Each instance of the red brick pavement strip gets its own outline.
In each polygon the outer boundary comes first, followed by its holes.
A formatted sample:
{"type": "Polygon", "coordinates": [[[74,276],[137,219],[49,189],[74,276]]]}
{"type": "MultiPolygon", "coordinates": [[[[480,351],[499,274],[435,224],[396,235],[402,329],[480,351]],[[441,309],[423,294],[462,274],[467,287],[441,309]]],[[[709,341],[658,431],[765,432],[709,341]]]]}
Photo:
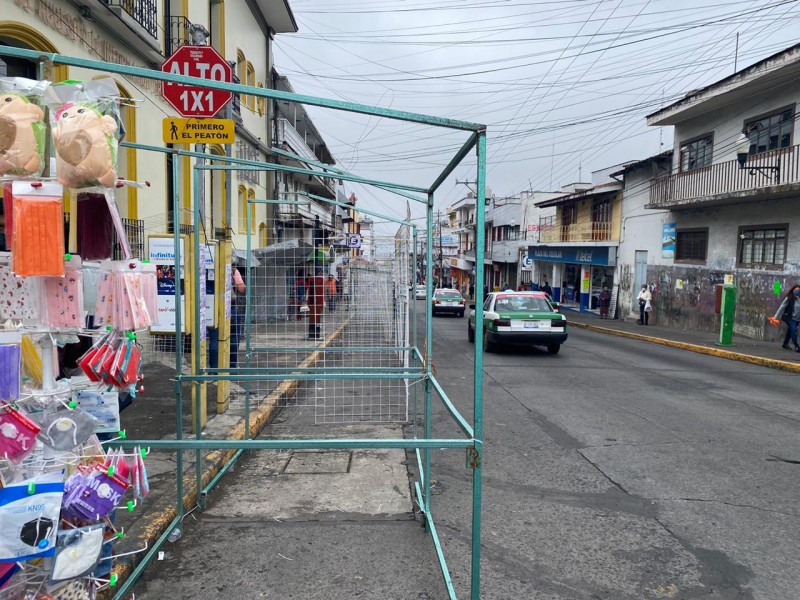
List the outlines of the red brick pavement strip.
{"type": "Polygon", "coordinates": [[[629,332],[623,330],[599,326],[568,319],[568,324],[571,326],[626,338],[635,339],[652,343],[686,350],[698,353],[767,367],[800,374],[800,363],[785,361],[736,352],[722,348],[712,347],[694,344],[629,332]]]}

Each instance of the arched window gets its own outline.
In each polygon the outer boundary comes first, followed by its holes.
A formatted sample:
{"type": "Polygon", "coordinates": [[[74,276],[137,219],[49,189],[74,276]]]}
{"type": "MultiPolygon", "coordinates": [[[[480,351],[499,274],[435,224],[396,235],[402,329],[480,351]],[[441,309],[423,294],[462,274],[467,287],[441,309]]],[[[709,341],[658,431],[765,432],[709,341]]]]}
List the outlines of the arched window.
{"type": "MultiPolygon", "coordinates": [[[[249,86],[255,87],[256,84],[255,79],[255,70],[251,62],[247,61],[246,64],[246,79],[242,81],[244,82],[249,86]]],[[[256,96],[247,96],[247,106],[254,112],[256,108],[256,96]]]]}
{"type": "MultiPolygon", "coordinates": [[[[246,68],[247,62],[245,56],[241,50],[237,49],[236,75],[240,83],[245,84],[247,80],[247,75],[246,68]]],[[[245,105],[247,101],[247,95],[240,95],[240,102],[245,105]]]]}
{"type": "MultiPolygon", "coordinates": [[[[250,216],[250,220],[251,228],[249,234],[256,234],[256,204],[252,203],[249,203],[250,216]]],[[[253,188],[248,188],[247,195],[248,200],[255,200],[255,192],[253,188]]]]}
{"type": "MultiPolygon", "coordinates": [[[[257,110],[257,114],[260,116],[264,116],[266,112],[266,98],[258,97],[256,102],[257,110]]],[[[264,88],[264,83],[260,81],[256,84],[258,88],[264,88]]]]}
{"type": "Polygon", "coordinates": [[[263,248],[268,245],[268,233],[266,223],[262,222],[259,225],[259,246],[263,248]]]}
{"type": "Polygon", "coordinates": [[[238,188],[238,202],[237,206],[238,210],[238,224],[237,233],[242,234],[248,233],[246,232],[247,225],[247,191],[244,185],[240,185],[238,188]]]}

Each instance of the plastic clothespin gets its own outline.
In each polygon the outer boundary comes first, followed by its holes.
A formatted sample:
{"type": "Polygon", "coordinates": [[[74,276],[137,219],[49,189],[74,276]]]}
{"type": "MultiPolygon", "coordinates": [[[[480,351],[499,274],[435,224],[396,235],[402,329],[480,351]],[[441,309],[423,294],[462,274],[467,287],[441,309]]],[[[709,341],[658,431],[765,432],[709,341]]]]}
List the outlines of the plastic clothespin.
{"type": "Polygon", "coordinates": [[[124,531],[120,531],[115,533],[115,539],[121,539],[125,536],[124,531]]]}
{"type": "Polygon", "coordinates": [[[128,339],[136,341],[136,336],[135,332],[131,331],[127,331],[125,334],[128,339]]]}
{"type": "Polygon", "coordinates": [[[115,469],[114,465],[111,465],[108,467],[107,474],[109,477],[113,477],[115,469]]]}
{"type": "MultiPolygon", "coordinates": [[[[141,262],[143,264],[148,264],[150,263],[150,259],[142,259],[141,262]]],[[[149,183],[148,184],[149,186],[149,183]]]]}
{"type": "Polygon", "coordinates": [[[34,482],[30,482],[27,487],[27,491],[28,495],[34,495],[36,492],[36,483],[34,482]]]}
{"type": "Polygon", "coordinates": [[[109,581],[109,586],[114,588],[117,584],[118,580],[118,575],[116,574],[111,574],[109,581]]]}
{"type": "Polygon", "coordinates": [[[68,401],[68,406],[70,409],[74,409],[77,407],[77,403],[74,401],[70,401],[69,403],[68,401]]]}
{"type": "Polygon", "coordinates": [[[112,326],[110,325],[106,325],[106,329],[107,331],[111,331],[112,330],[112,326]]]}
{"type": "Polygon", "coordinates": [[[150,450],[149,448],[145,449],[146,448],[140,448],[140,454],[142,458],[144,458],[148,455],[150,450]]]}
{"type": "Polygon", "coordinates": [[[118,432],[118,434],[120,439],[126,439],[126,430],[122,430],[118,432]]]}
{"type": "Polygon", "coordinates": [[[64,256],[64,260],[67,261],[68,261],[72,260],[73,256],[71,253],[66,253],[64,256]]]}
{"type": "Polygon", "coordinates": [[[131,500],[127,502],[127,509],[129,512],[133,512],[137,504],[136,500],[131,500]]]}

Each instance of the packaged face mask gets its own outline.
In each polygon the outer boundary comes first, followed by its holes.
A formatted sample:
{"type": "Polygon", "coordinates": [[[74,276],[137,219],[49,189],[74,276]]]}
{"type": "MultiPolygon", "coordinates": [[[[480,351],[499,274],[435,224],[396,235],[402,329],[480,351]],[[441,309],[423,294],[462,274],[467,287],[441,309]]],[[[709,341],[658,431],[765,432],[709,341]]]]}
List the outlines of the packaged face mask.
{"type": "Polygon", "coordinates": [[[78,472],[69,479],[67,483],[68,490],[64,503],[64,508],[67,513],[84,519],[97,521],[110,514],[119,504],[129,485],[127,478],[128,467],[125,462],[118,463],[119,471],[111,475],[108,474],[108,465],[91,469],[87,472],[78,472]]]}
{"type": "Polygon", "coordinates": [[[93,570],[99,558],[103,543],[104,525],[96,525],[89,527],[59,531],[57,537],[57,544],[51,577],[51,581],[60,581],[84,576],[93,570]]]}
{"type": "Polygon", "coordinates": [[[40,420],[41,430],[38,437],[48,447],[57,451],[70,451],[83,444],[94,432],[99,422],[86,412],[76,409],[74,410],[61,410],[45,414],[40,420]]]}
{"type": "Polygon", "coordinates": [[[25,561],[53,555],[55,550],[56,533],[64,490],[64,482],[49,482],[46,476],[41,478],[26,481],[21,484],[0,489],[0,562],[12,562],[25,561]]]}
{"type": "Polygon", "coordinates": [[[40,430],[39,426],[24,415],[15,406],[8,404],[0,404],[0,457],[5,458],[16,465],[34,450],[36,437],[40,430]]]}

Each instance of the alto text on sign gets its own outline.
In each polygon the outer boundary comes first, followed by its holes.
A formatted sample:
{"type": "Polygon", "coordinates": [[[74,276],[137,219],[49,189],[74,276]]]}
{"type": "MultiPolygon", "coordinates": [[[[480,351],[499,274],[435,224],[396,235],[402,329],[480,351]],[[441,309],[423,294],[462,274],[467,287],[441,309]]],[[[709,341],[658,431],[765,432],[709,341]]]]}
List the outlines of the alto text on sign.
{"type": "MultiPolygon", "coordinates": [[[[180,47],[164,61],[160,69],[166,73],[200,78],[217,82],[232,83],[233,69],[212,46],[191,46],[187,45],[180,47]]],[[[200,86],[187,85],[163,81],[162,86],[162,94],[167,102],[183,117],[214,117],[233,97],[232,92],[205,88],[200,86]]]]}
{"type": "Polygon", "coordinates": [[[201,144],[206,143],[229,144],[235,143],[235,129],[233,120],[227,119],[205,119],[173,118],[163,118],[162,130],[164,143],[179,144],[201,144]]]}

